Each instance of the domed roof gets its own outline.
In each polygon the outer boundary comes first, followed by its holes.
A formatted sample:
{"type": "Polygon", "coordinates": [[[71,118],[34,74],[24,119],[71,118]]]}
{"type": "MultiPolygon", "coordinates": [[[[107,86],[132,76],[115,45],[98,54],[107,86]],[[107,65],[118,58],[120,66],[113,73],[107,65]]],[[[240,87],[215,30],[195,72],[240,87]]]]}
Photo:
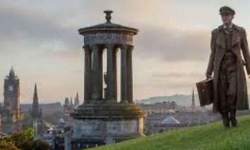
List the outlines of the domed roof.
{"type": "Polygon", "coordinates": [[[178,120],[171,116],[167,117],[160,123],[163,125],[177,125],[181,123],[178,121],[178,120]]]}
{"type": "Polygon", "coordinates": [[[88,27],[82,28],[78,30],[80,34],[84,35],[89,33],[98,32],[112,31],[115,32],[128,32],[133,34],[137,34],[138,30],[138,29],[133,28],[124,26],[117,24],[111,22],[111,13],[114,12],[110,10],[107,10],[103,12],[106,14],[106,23],[104,23],[88,27]]]}
{"type": "Polygon", "coordinates": [[[59,123],[65,123],[64,119],[62,118],[60,118],[59,121],[59,123]]]}

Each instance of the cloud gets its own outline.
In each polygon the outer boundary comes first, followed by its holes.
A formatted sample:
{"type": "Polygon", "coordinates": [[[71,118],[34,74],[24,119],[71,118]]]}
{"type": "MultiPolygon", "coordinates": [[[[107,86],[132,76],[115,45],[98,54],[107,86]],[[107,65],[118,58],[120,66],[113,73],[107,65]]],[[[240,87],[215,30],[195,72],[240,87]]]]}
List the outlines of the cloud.
{"type": "MultiPolygon", "coordinates": [[[[66,25],[67,21],[61,21],[62,18],[57,12],[55,16],[50,16],[43,11],[32,9],[25,7],[18,7],[11,5],[3,6],[5,5],[0,5],[0,20],[4,20],[0,25],[0,38],[2,42],[1,50],[11,51],[15,48],[12,43],[29,43],[29,45],[37,50],[49,52],[54,52],[50,54],[66,53],[63,51],[73,51],[77,49],[81,49],[82,44],[82,38],[77,32],[80,21],[76,22],[77,24],[66,25]]],[[[164,27],[160,26],[155,26],[150,22],[144,22],[147,24],[140,24],[139,28],[140,30],[139,34],[135,37],[135,48],[137,49],[135,53],[141,58],[151,58],[160,59],[168,61],[191,60],[201,60],[207,57],[209,50],[210,30],[202,30],[196,29],[184,30],[179,27],[168,26],[164,27]]],[[[125,11],[119,11],[119,18],[127,18],[125,11]]],[[[97,1],[92,1],[94,2],[84,4],[92,8],[97,5],[97,1]]],[[[120,3],[116,3],[109,6],[112,8],[115,6],[120,7],[124,2],[120,3]]],[[[90,19],[86,13],[84,13],[81,20],[90,19]]],[[[138,4],[132,8],[133,12],[128,13],[135,13],[136,7],[142,1],[135,3],[138,4]]],[[[152,8],[153,10],[152,14],[157,14],[157,11],[152,8]]],[[[28,50],[22,49],[17,49],[25,52],[28,50]]],[[[124,5],[125,9],[131,5],[124,5]]],[[[79,15],[79,10],[74,12],[77,14],[79,15]]],[[[69,16],[65,16],[66,20],[68,20],[69,16]]],[[[95,16],[104,17],[100,14],[95,16]]],[[[128,19],[136,21],[138,19],[128,19]]],[[[101,10],[102,7],[97,7],[101,10]]],[[[80,2],[76,3],[80,5],[80,2]]],[[[97,8],[95,8],[95,13],[97,8]]],[[[134,15],[141,16],[136,14],[134,15]]],[[[87,26],[92,24],[88,24],[87,26]]]]}
{"type": "Polygon", "coordinates": [[[136,41],[136,47],[138,56],[146,58],[158,58],[162,60],[169,61],[192,60],[203,60],[208,57],[210,50],[209,44],[210,42],[210,31],[207,29],[198,29],[182,30],[178,28],[163,28],[151,26],[145,28],[140,32],[138,37],[135,37],[136,41]]]}
{"type": "Polygon", "coordinates": [[[154,78],[162,79],[169,78],[173,78],[171,79],[175,78],[177,79],[185,76],[186,77],[190,78],[190,77],[194,78],[196,77],[200,77],[200,73],[196,73],[190,72],[187,73],[183,72],[185,73],[177,72],[173,72],[163,73],[159,72],[161,73],[155,72],[157,73],[153,73],[152,76],[154,78]]]}
{"type": "MultiPolygon", "coordinates": [[[[61,50],[76,48],[81,43],[81,39],[77,37],[77,29],[61,26],[57,20],[51,17],[47,16],[41,12],[27,9],[23,9],[19,7],[15,8],[10,6],[6,6],[0,5],[0,18],[1,22],[0,27],[0,38],[2,43],[2,47],[6,48],[16,45],[12,43],[24,42],[23,43],[27,42],[31,46],[38,47],[46,43],[46,44],[50,43],[52,48],[49,50],[53,50],[54,43],[63,43],[64,47],[65,48],[61,50]]],[[[3,50],[3,48],[0,49],[3,50]]]]}

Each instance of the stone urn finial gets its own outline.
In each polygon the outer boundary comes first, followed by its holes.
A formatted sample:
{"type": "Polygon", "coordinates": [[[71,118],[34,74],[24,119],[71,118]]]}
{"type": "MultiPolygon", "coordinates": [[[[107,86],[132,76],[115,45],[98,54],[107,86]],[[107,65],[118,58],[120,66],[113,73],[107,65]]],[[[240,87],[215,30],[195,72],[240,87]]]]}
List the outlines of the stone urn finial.
{"type": "Polygon", "coordinates": [[[110,23],[111,21],[111,17],[112,19],[111,14],[112,13],[114,12],[111,10],[105,10],[104,13],[106,14],[106,18],[105,16],[107,22],[110,23]]]}

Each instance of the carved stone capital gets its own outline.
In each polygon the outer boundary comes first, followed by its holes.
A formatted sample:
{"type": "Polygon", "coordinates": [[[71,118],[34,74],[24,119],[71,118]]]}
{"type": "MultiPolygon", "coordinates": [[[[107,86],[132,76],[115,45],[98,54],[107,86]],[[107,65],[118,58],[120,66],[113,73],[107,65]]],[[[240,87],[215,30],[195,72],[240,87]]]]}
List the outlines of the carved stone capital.
{"type": "Polygon", "coordinates": [[[115,46],[114,44],[105,44],[105,46],[107,49],[108,50],[112,50],[116,47],[115,46]]]}
{"type": "Polygon", "coordinates": [[[100,46],[96,44],[93,44],[88,46],[93,50],[99,50],[100,48],[100,46]]]}
{"type": "Polygon", "coordinates": [[[132,45],[128,45],[127,48],[128,50],[132,51],[134,48],[134,46],[132,45]]]}
{"type": "Polygon", "coordinates": [[[121,50],[123,51],[128,49],[128,45],[122,44],[124,45],[120,45],[121,50]]]}

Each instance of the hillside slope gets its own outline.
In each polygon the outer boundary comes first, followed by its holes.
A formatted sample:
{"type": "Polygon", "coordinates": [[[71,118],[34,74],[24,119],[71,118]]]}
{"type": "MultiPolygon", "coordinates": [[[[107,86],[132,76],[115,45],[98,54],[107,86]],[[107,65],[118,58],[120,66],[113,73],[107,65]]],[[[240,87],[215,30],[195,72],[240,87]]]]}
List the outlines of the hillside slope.
{"type": "Polygon", "coordinates": [[[239,118],[239,126],[235,128],[229,128],[227,129],[223,127],[221,122],[217,122],[205,125],[176,130],[155,135],[127,141],[115,144],[108,145],[95,148],[92,150],[250,150],[250,116],[244,116],[239,118]]]}

